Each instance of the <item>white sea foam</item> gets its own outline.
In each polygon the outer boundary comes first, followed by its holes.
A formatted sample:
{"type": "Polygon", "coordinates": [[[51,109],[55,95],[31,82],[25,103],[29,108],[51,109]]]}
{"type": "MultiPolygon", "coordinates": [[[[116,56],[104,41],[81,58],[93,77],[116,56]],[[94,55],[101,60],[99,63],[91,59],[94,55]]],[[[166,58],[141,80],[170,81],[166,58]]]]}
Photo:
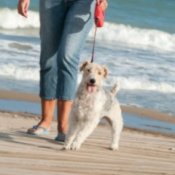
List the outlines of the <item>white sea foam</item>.
{"type": "MultiPolygon", "coordinates": [[[[119,82],[121,89],[130,90],[140,90],[153,91],[165,93],[175,93],[175,85],[173,75],[165,72],[161,75],[161,69],[156,66],[152,66],[151,69],[154,74],[149,75],[150,72],[146,73],[139,75],[140,74],[139,70],[137,66],[137,60],[130,59],[136,64],[132,64],[122,63],[124,58],[120,60],[116,59],[112,60],[109,58],[110,64],[106,58],[106,64],[111,71],[112,71],[109,75],[108,79],[106,81],[105,86],[113,86],[113,83],[119,82]],[[116,69],[110,66],[114,66],[117,61],[119,65],[118,65],[116,69]],[[129,69],[133,69],[133,71],[128,72],[129,69]],[[155,76],[153,80],[151,80],[152,76],[155,76]],[[158,73],[160,77],[156,78],[158,73]],[[134,70],[134,74],[130,74],[133,72],[134,70]],[[124,65],[127,67],[125,69],[124,65]],[[157,79],[160,78],[162,79],[157,79]]],[[[35,83],[39,81],[39,50],[34,52],[31,50],[20,50],[17,48],[13,48],[9,47],[9,41],[7,41],[0,47],[2,48],[0,68],[0,77],[2,77],[16,81],[26,81],[35,82],[35,83]]],[[[144,67],[149,67],[149,65],[143,63],[139,63],[144,67]]],[[[82,75],[79,74],[79,83],[82,75]]],[[[34,44],[33,47],[34,48],[38,45],[34,44]]],[[[167,66],[167,70],[169,70],[168,68],[167,66]]],[[[86,55],[86,53],[83,54],[86,55]]]]}
{"type": "Polygon", "coordinates": [[[39,48],[38,44],[34,43],[33,44],[29,43],[15,41],[11,41],[5,40],[2,39],[0,45],[0,53],[1,51],[0,60],[0,77],[5,77],[8,79],[22,81],[20,80],[38,81],[39,79],[39,48]]]}
{"type": "MultiPolygon", "coordinates": [[[[109,77],[105,85],[110,86],[114,85],[112,84],[118,82],[121,88],[121,89],[130,90],[144,90],[160,92],[167,93],[175,93],[175,84],[166,82],[155,82],[148,80],[147,81],[145,77],[136,78],[130,77],[124,77],[120,76],[120,77],[113,76],[109,76],[109,77]]],[[[35,81],[33,82],[39,81],[39,65],[34,67],[35,66],[27,66],[29,65],[24,66],[20,66],[19,63],[17,64],[18,63],[14,64],[10,63],[8,64],[1,64],[0,67],[0,76],[14,79],[19,80],[24,80],[35,81]]],[[[78,82],[80,82],[81,76],[81,74],[79,74],[78,82]]]]}
{"type": "MultiPolygon", "coordinates": [[[[175,34],[172,34],[157,30],[149,29],[144,29],[128,26],[130,25],[117,24],[106,22],[104,27],[99,29],[98,30],[97,37],[97,41],[106,41],[111,43],[115,45],[115,44],[119,44],[128,45],[131,47],[143,48],[148,49],[156,49],[160,51],[174,51],[175,49],[175,34]]],[[[0,10],[0,28],[5,29],[29,28],[39,28],[40,25],[38,12],[30,11],[27,19],[18,15],[17,11],[6,8],[0,10]]],[[[94,29],[92,29],[89,35],[92,38],[94,34],[94,29]]]]}
{"type": "MultiPolygon", "coordinates": [[[[112,49],[110,52],[106,49],[107,50],[96,50],[97,54],[98,53],[106,56],[105,62],[113,72],[112,76],[110,76],[106,85],[112,85],[113,82],[119,82],[122,89],[135,90],[148,90],[167,93],[175,93],[174,72],[171,63],[168,62],[167,63],[163,56],[161,62],[159,58],[161,55],[154,56],[154,59],[151,54],[151,56],[154,60],[154,62],[144,62],[137,58],[137,56],[128,54],[121,57],[117,56],[117,51],[114,52],[115,56],[114,55],[110,56],[112,49]],[[147,71],[142,72],[142,76],[140,76],[140,65],[147,71]],[[163,72],[161,68],[157,67],[157,64],[166,69],[167,72],[163,72]],[[160,75],[161,81],[156,81],[156,76],[160,75]],[[152,82],[151,80],[152,76],[154,76],[152,82]],[[116,78],[113,74],[118,75],[116,78]],[[113,67],[115,65],[117,69],[113,67]]],[[[39,80],[39,43],[28,43],[25,37],[23,43],[19,42],[15,37],[11,42],[10,39],[6,40],[4,36],[1,40],[0,47],[1,51],[0,76],[9,78],[20,81],[27,80],[35,82],[39,80]]],[[[97,37],[97,41],[105,41],[109,42],[115,46],[115,44],[123,44],[124,48],[126,46],[131,49],[131,54],[135,50],[131,47],[153,48],[157,48],[164,51],[175,51],[175,35],[156,30],[146,29],[134,28],[130,26],[119,24],[114,24],[106,22],[104,27],[98,30],[97,37]]],[[[38,13],[30,11],[28,20],[18,15],[16,10],[4,9],[0,9],[0,28],[6,29],[29,28],[38,28],[39,24],[38,13]]],[[[88,36],[93,37],[93,29],[88,36]]],[[[86,53],[87,49],[83,54],[84,57],[90,53],[86,53]]],[[[105,46],[105,42],[101,45],[105,46]]],[[[146,54],[143,51],[142,55],[146,54]]],[[[146,53],[150,53],[147,50],[146,53]]],[[[100,62],[101,60],[97,60],[100,62]]]]}
{"type": "Polygon", "coordinates": [[[0,9],[0,28],[5,29],[9,29],[26,28],[39,28],[40,25],[39,20],[39,16],[37,12],[31,11],[30,11],[27,19],[21,16],[17,13],[17,10],[7,9],[9,8],[2,8],[4,9],[0,9]]]}
{"type": "MultiPolygon", "coordinates": [[[[148,80],[146,80],[143,76],[142,80],[141,78],[136,78],[128,77],[130,78],[122,77],[110,77],[109,81],[111,82],[110,84],[112,85],[111,83],[118,82],[119,86],[120,84],[121,89],[132,90],[142,90],[153,91],[165,93],[175,93],[175,83],[161,82],[155,82],[148,80]]],[[[109,83],[107,84],[109,85],[109,83]]]]}
{"type": "MultiPolygon", "coordinates": [[[[104,27],[99,29],[98,28],[97,40],[107,41],[108,42],[112,42],[114,45],[117,44],[129,45],[131,47],[155,49],[163,51],[174,51],[175,49],[175,34],[170,34],[162,31],[150,29],[143,29],[129,26],[129,25],[118,24],[114,24],[106,22],[104,27]]],[[[89,36],[93,36],[93,31],[91,31],[89,36]]]]}
{"type": "Polygon", "coordinates": [[[17,65],[9,63],[9,64],[0,65],[0,76],[10,78],[16,80],[21,80],[38,81],[39,79],[39,67],[38,69],[33,67],[23,66],[25,67],[19,67],[19,65],[17,65]]]}

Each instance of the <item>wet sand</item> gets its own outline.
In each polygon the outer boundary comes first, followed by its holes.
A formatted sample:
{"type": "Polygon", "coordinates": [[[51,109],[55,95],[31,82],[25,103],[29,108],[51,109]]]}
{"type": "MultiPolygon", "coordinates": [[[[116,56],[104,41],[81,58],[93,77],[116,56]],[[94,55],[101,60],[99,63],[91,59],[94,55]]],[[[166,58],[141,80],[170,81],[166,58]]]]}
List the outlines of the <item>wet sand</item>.
{"type": "MultiPolygon", "coordinates": [[[[129,106],[125,106],[121,105],[121,106],[123,112],[132,113],[137,115],[141,117],[147,117],[153,119],[167,122],[175,124],[175,116],[171,116],[154,110],[142,108],[141,107],[129,106]]],[[[28,93],[17,92],[13,91],[4,90],[0,90],[0,99],[5,99],[12,100],[10,99],[20,100],[24,101],[35,102],[39,103],[40,102],[40,98],[36,95],[28,93]]]]}

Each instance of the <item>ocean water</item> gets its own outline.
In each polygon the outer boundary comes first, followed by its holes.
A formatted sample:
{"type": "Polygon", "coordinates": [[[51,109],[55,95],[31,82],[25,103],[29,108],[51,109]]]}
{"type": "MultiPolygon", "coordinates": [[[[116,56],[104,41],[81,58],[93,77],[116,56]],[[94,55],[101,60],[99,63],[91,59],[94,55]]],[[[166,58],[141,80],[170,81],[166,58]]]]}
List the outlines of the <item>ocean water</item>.
{"type": "MultiPolygon", "coordinates": [[[[106,12],[106,19],[105,26],[97,30],[97,42],[95,52],[95,61],[108,67],[109,71],[109,75],[105,83],[106,88],[110,88],[116,82],[119,84],[121,89],[118,95],[118,98],[121,104],[140,106],[161,111],[175,116],[175,20],[175,0],[109,0],[109,6],[106,12]]],[[[18,15],[16,10],[17,0],[10,1],[2,0],[0,2],[0,89],[4,89],[35,93],[38,94],[39,70],[39,56],[40,52],[39,27],[38,0],[31,0],[31,6],[28,20],[18,15]]],[[[92,43],[94,28],[90,32],[84,49],[81,54],[81,62],[91,57],[92,43]]],[[[82,75],[79,73],[79,83],[82,75]]]]}

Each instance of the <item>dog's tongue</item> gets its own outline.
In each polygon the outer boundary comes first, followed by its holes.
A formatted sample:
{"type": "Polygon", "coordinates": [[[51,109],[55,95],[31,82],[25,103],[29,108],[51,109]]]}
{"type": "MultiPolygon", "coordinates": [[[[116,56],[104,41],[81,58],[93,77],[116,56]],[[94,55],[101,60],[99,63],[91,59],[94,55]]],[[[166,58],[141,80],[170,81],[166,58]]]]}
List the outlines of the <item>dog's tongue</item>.
{"type": "Polygon", "coordinates": [[[87,90],[90,94],[91,93],[96,91],[96,86],[91,85],[87,85],[87,90]]]}

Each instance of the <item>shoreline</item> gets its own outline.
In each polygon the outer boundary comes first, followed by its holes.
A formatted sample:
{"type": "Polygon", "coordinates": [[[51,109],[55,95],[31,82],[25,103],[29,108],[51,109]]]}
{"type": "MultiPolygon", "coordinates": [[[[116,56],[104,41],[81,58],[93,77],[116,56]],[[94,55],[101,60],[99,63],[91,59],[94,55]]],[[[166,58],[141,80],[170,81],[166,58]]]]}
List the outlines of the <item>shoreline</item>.
{"type": "MultiPolygon", "coordinates": [[[[133,106],[121,105],[121,108],[123,112],[128,113],[136,114],[137,115],[144,118],[144,117],[148,117],[148,118],[162,121],[175,124],[175,116],[168,115],[168,114],[151,109],[141,107],[133,106]]],[[[38,95],[36,93],[36,95],[29,93],[24,92],[20,92],[8,90],[4,90],[0,89],[0,99],[5,100],[11,100],[24,101],[29,102],[40,103],[40,99],[38,95]]]]}
{"type": "MultiPolygon", "coordinates": [[[[148,134],[149,136],[149,134],[157,136],[166,137],[175,138],[175,134],[172,134],[164,132],[155,131],[151,130],[147,130],[143,128],[137,128],[129,126],[124,126],[124,130],[125,130],[129,132],[130,132],[130,131],[139,133],[144,134],[148,134]]],[[[4,110],[0,110],[0,115],[6,114],[12,116],[20,116],[30,118],[33,120],[39,120],[40,115],[34,114],[35,113],[25,112],[16,112],[4,110]]],[[[105,121],[100,122],[98,126],[100,127],[104,127],[108,126],[108,122],[104,120],[105,121]]],[[[55,117],[53,120],[54,124],[56,121],[55,117]]]]}
{"type": "MultiPolygon", "coordinates": [[[[154,110],[143,108],[133,106],[129,106],[121,105],[123,116],[125,127],[126,128],[139,131],[139,132],[154,133],[161,135],[169,136],[171,137],[175,137],[175,117],[154,110]]],[[[0,106],[0,112],[8,112],[12,114],[14,113],[17,114],[23,114],[24,116],[31,115],[40,116],[40,99],[37,95],[28,93],[12,91],[4,90],[0,90],[0,106]]],[[[54,121],[56,118],[56,110],[54,116],[54,121]]],[[[102,124],[105,122],[104,120],[100,123],[102,124]]]]}

